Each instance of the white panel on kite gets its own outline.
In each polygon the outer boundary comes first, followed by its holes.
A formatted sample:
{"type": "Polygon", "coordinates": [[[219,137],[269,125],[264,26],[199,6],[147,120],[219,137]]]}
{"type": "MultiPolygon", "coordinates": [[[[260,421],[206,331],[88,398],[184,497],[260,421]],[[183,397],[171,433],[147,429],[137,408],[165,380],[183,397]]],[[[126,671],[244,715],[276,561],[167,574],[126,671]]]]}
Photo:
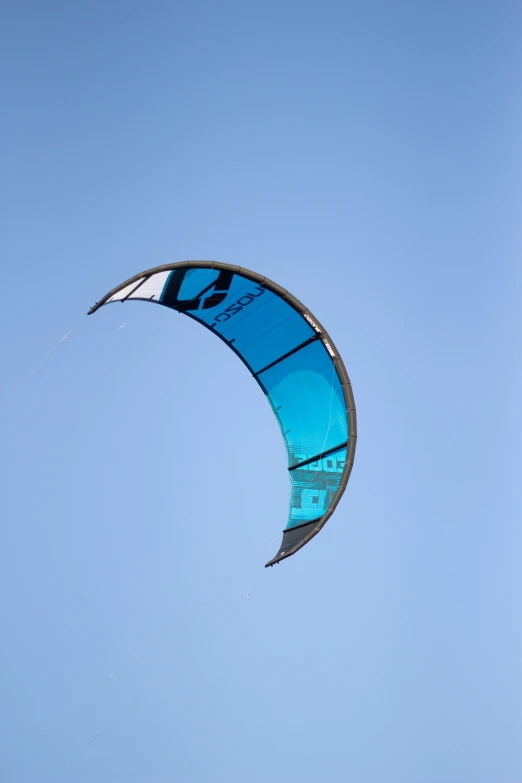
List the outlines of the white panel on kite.
{"type": "Polygon", "coordinates": [[[147,279],[136,291],[129,296],[129,299],[144,299],[158,301],[162,292],[167,279],[170,274],[170,269],[156,274],[147,279]]]}
{"type": "Polygon", "coordinates": [[[127,297],[140,283],[140,281],[135,281],[119,291],[110,298],[109,302],[121,301],[127,297]]]}

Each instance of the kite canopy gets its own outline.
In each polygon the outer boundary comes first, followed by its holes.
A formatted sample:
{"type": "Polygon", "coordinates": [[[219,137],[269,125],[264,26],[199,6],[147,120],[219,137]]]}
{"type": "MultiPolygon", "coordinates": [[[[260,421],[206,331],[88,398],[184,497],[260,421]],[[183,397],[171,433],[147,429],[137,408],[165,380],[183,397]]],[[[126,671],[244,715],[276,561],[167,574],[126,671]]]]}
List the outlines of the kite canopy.
{"type": "Polygon", "coordinates": [[[343,363],[329,335],[311,312],[286,290],[259,274],[237,266],[211,261],[187,261],[154,268],[134,276],[111,291],[90,310],[90,315],[105,304],[135,300],[157,303],[187,315],[212,331],[238,355],[264,392],[278,421],[286,447],[291,488],[289,516],[279,551],[266,565],[270,566],[292,555],[319,532],[333,512],[346,487],[353,463],[356,441],[356,414],[351,385],[343,363]]]}

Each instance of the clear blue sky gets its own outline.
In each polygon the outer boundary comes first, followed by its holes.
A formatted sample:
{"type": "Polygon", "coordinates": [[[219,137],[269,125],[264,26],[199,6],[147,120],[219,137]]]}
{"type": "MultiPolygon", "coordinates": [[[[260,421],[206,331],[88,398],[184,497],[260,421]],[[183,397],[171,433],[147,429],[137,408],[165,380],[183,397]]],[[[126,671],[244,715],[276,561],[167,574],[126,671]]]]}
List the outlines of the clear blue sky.
{"type": "Polygon", "coordinates": [[[522,782],[522,710],[520,360],[521,17],[519,3],[458,0],[375,2],[64,2],[9,0],[3,3],[0,48],[2,269],[0,643],[0,780],[5,783],[516,783],[522,782]],[[358,411],[359,441],[349,489],[323,532],[294,557],[265,572],[262,565],[275,553],[287,517],[288,489],[285,453],[275,419],[258,387],[232,352],[197,324],[158,306],[113,305],[88,318],[86,310],[112,287],[144,268],[188,258],[217,259],[259,271],[291,290],[328,327],[351,376],[358,411]],[[13,389],[69,329],[70,335],[20,387],[13,389]]]}

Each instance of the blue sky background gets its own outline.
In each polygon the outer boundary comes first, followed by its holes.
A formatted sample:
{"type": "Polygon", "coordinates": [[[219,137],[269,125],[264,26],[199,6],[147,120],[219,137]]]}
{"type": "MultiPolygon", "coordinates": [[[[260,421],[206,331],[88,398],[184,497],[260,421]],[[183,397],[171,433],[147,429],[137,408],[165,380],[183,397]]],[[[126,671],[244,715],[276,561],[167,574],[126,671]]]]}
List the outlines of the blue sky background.
{"type": "Polygon", "coordinates": [[[0,778],[3,783],[167,783],[519,783],[522,779],[522,709],[520,363],[520,4],[456,0],[385,2],[62,2],[4,2],[0,37],[2,278],[0,629],[0,778]],[[261,392],[232,352],[197,324],[160,307],[115,304],[88,318],[86,310],[112,287],[144,268],[185,259],[211,258],[255,269],[291,290],[325,324],[341,352],[354,387],[360,435],[352,478],[337,511],[320,535],[295,556],[266,572],[262,566],[277,550],[288,506],[287,460],[276,422],[261,392]],[[71,334],[26,382],[16,386],[68,330],[71,334]]]}

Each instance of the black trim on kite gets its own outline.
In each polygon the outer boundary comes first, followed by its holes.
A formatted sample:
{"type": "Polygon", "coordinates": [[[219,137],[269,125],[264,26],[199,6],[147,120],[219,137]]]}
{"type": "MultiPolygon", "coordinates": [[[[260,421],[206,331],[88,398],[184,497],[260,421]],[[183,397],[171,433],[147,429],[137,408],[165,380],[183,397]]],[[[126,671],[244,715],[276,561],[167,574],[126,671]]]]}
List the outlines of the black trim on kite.
{"type": "Polygon", "coordinates": [[[285,530],[283,530],[283,533],[291,531],[293,531],[313,525],[314,525],[321,520],[321,517],[318,517],[311,520],[306,521],[299,524],[292,525],[292,527],[285,530]]]}
{"type": "Polygon", "coordinates": [[[315,456],[299,462],[294,465],[288,467],[288,470],[291,471],[316,461],[347,446],[348,441],[346,441],[339,445],[322,452],[315,456]]]}
{"type": "MultiPolygon", "coordinates": [[[[341,386],[346,407],[349,436],[346,445],[346,461],[338,488],[331,501],[327,512],[321,517],[308,523],[285,530],[281,546],[275,557],[265,565],[269,567],[294,554],[316,535],[326,523],[335,509],[347,485],[353,465],[357,438],[356,408],[350,381],[343,362],[333,342],[325,329],[307,308],[287,290],[260,274],[236,265],[212,261],[186,261],[163,265],[144,271],[130,278],[109,292],[87,312],[90,316],[108,302],[118,292],[136,282],[144,281],[155,274],[178,269],[201,268],[232,272],[254,282],[283,299],[316,331],[332,361],[341,386]]],[[[212,331],[235,352],[251,373],[267,397],[267,390],[258,376],[268,367],[255,373],[248,363],[229,341],[213,328],[218,324],[208,325],[186,311],[184,313],[212,331]]],[[[184,312],[171,304],[171,309],[184,312]]],[[[289,468],[299,467],[303,462],[289,468]]],[[[136,297],[133,301],[143,301],[136,297]]],[[[152,300],[159,304],[165,304],[156,300],[152,300]]]]}
{"type": "Polygon", "coordinates": [[[276,365],[297,352],[319,339],[320,335],[313,335],[313,336],[294,348],[272,362],[255,373],[254,372],[254,376],[257,380],[257,376],[276,365]]]}
{"type": "Polygon", "coordinates": [[[283,531],[283,539],[279,550],[276,556],[266,564],[266,567],[272,566],[293,554],[319,532],[322,526],[322,518],[317,519],[283,531]]]}

